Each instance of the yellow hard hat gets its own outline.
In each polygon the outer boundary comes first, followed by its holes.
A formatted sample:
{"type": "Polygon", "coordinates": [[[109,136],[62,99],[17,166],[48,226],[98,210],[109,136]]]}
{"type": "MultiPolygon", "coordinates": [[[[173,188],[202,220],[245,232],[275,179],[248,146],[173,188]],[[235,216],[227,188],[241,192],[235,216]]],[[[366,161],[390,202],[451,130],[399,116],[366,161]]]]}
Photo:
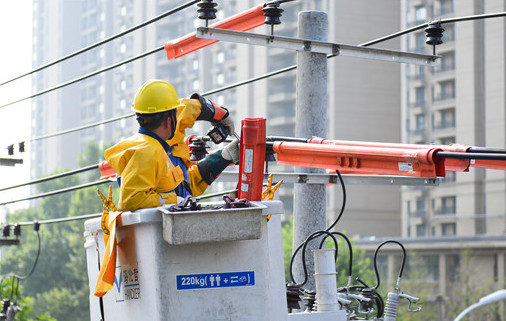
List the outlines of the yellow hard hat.
{"type": "Polygon", "coordinates": [[[162,112],[174,109],[182,105],[173,86],[168,82],[160,80],[149,80],[141,86],[135,96],[132,108],[136,113],[149,114],[162,112]]]}

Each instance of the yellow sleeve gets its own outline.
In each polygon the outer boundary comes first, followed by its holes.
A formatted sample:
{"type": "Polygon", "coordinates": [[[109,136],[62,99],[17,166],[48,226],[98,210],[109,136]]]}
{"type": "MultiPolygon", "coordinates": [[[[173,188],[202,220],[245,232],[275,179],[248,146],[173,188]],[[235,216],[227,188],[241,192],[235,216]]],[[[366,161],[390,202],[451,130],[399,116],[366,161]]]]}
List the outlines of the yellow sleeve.
{"type": "Polygon", "coordinates": [[[160,194],[167,204],[172,203],[176,203],[176,197],[175,193],[165,193],[161,194],[156,191],[162,174],[167,172],[163,167],[168,165],[162,162],[150,153],[145,153],[141,151],[133,152],[121,175],[120,200],[117,208],[122,211],[132,211],[141,208],[160,207],[160,194]]]}
{"type": "Polygon", "coordinates": [[[180,99],[184,106],[178,108],[177,117],[177,122],[176,131],[173,138],[167,143],[174,148],[172,153],[174,156],[182,158],[188,168],[191,166],[190,155],[187,147],[184,141],[186,134],[186,129],[192,128],[195,123],[196,119],[200,116],[201,110],[201,105],[199,100],[193,99],[180,99]]]}
{"type": "Polygon", "coordinates": [[[197,167],[197,165],[192,165],[188,170],[188,175],[190,182],[189,181],[192,190],[192,194],[194,197],[200,195],[205,192],[206,188],[207,190],[208,185],[203,179],[197,167]]]}

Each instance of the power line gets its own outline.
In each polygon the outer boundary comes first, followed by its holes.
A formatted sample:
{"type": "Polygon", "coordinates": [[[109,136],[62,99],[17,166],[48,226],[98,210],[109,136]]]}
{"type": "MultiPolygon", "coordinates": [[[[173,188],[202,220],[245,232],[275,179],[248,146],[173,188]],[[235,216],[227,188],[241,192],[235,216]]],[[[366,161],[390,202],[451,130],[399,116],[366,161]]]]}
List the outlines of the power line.
{"type": "MultiPolygon", "coordinates": [[[[207,92],[202,94],[204,96],[213,94],[238,87],[287,72],[296,69],[298,65],[292,65],[260,76],[251,78],[241,82],[239,82],[213,90],[207,92]]],[[[136,114],[132,113],[121,116],[90,124],[50,134],[44,135],[30,139],[30,141],[34,141],[65,134],[93,127],[112,122],[126,118],[132,117],[136,114]]],[[[369,46],[392,39],[411,32],[425,28],[430,23],[424,23],[380,38],[378,38],[361,44],[358,46],[369,46]]],[[[449,23],[459,21],[464,21],[489,18],[501,17],[506,16],[506,12],[499,12],[501,13],[486,14],[441,20],[441,23],[449,23]]],[[[330,55],[326,58],[331,58],[336,57],[336,55],[330,55]]],[[[87,78],[96,74],[85,76],[87,78]]],[[[59,88],[54,88],[50,91],[57,89],[59,88]]],[[[39,93],[37,94],[41,95],[44,93],[39,93]]],[[[7,105],[0,106],[0,107],[1,108],[7,105]]],[[[157,51],[161,49],[154,49],[157,51]]]]}
{"type": "Polygon", "coordinates": [[[98,181],[86,183],[79,185],[61,189],[52,191],[23,198],[21,198],[5,202],[0,203],[0,206],[28,200],[36,199],[38,198],[51,196],[63,193],[80,189],[88,187],[95,186],[107,183],[111,183],[113,181],[107,180],[101,180],[99,181],[98,181]]]}
{"type": "Polygon", "coordinates": [[[0,189],[0,192],[7,190],[24,186],[29,185],[40,183],[72,175],[87,171],[98,168],[99,164],[93,164],[95,165],[91,165],[81,168],[65,172],[49,176],[34,180],[16,185],[11,186],[3,188],[0,189]]]}
{"type": "Polygon", "coordinates": [[[136,30],[146,26],[163,18],[173,14],[194,4],[201,0],[194,0],[187,3],[168,11],[153,18],[117,34],[95,43],[65,56],[43,65],[36,68],[30,71],[3,82],[0,85],[1,86],[37,72],[76,56],[83,53],[121,37],[136,30]]]}
{"type": "Polygon", "coordinates": [[[124,115],[120,116],[89,124],[57,132],[50,134],[43,135],[29,139],[31,142],[44,139],[61,135],[78,131],[105,124],[127,118],[135,116],[135,113],[131,113],[124,115]]]}
{"type": "Polygon", "coordinates": [[[164,49],[164,44],[154,49],[145,52],[138,55],[109,66],[90,73],[88,74],[74,79],[52,87],[46,89],[14,101],[12,101],[6,104],[0,105],[0,109],[29,99],[34,98],[53,91],[81,81],[109,70],[116,68],[120,66],[155,53],[164,49]]]}

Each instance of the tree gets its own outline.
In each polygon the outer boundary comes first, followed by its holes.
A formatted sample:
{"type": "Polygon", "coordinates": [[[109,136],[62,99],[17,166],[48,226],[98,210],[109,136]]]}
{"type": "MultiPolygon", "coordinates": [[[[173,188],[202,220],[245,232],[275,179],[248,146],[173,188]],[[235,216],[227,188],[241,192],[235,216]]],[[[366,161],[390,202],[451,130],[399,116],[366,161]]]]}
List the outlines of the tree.
{"type": "MultiPolygon", "coordinates": [[[[86,255],[83,245],[83,220],[62,223],[40,225],[39,233],[41,241],[41,249],[36,268],[30,278],[21,282],[25,301],[27,314],[40,320],[74,320],[79,321],[89,320],[89,291],[87,273],[86,255]]],[[[38,206],[13,213],[8,215],[8,221],[13,222],[40,221],[50,219],[96,213],[100,213],[102,209],[102,203],[94,187],[47,197],[42,200],[38,206]]],[[[7,249],[3,254],[1,265],[3,275],[12,272],[18,274],[26,273],[33,265],[37,256],[38,246],[37,233],[30,228],[25,226],[20,241],[20,247],[7,249]]],[[[40,192],[46,192],[80,184],[81,179],[86,181],[95,180],[100,176],[97,170],[89,175],[85,175],[81,178],[77,175],[64,177],[39,184],[37,187],[40,192]]],[[[91,142],[86,146],[85,153],[80,156],[80,167],[99,163],[102,158],[103,153],[95,142],[91,142]]]]}

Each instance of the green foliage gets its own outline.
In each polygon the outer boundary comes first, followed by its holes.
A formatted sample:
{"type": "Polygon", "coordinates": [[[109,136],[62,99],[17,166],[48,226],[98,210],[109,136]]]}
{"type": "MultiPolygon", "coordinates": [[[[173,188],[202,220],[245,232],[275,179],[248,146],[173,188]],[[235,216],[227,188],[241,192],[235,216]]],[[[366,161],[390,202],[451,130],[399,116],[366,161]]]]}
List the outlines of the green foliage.
{"type": "MultiPolygon", "coordinates": [[[[370,268],[371,262],[369,258],[365,255],[365,251],[354,245],[351,240],[353,255],[352,278],[353,285],[355,285],[355,278],[358,277],[365,282],[369,284],[373,284],[375,279],[375,274],[370,268]]],[[[349,260],[350,258],[348,246],[344,239],[338,236],[335,237],[338,239],[338,257],[336,262],[337,280],[338,286],[343,287],[348,284],[349,266],[349,260]]],[[[285,268],[285,279],[287,283],[291,283],[290,274],[290,262],[292,257],[293,227],[293,217],[291,217],[289,221],[284,223],[282,230],[283,245],[285,268]]],[[[326,244],[327,248],[334,248],[334,242],[328,238],[326,244]]],[[[298,264],[299,260],[295,260],[293,264],[298,264]]]]}
{"type": "MultiPolygon", "coordinates": [[[[18,301],[23,310],[17,314],[16,320],[26,321],[35,320],[44,320],[48,321],[67,320],[80,321],[89,320],[89,294],[86,257],[83,234],[83,220],[53,224],[44,224],[40,225],[41,252],[36,268],[28,280],[20,280],[20,286],[23,290],[23,298],[19,290],[18,301]]],[[[43,198],[39,206],[18,211],[8,215],[8,222],[42,221],[49,219],[61,218],[102,212],[102,204],[95,187],[73,191],[43,198]]],[[[23,226],[19,246],[7,248],[3,251],[0,266],[3,275],[14,273],[21,275],[27,274],[34,264],[38,249],[37,233],[29,226],[23,226]]],[[[90,175],[80,178],[78,174],[41,183],[36,186],[39,192],[43,193],[77,185],[84,181],[97,180],[100,172],[96,170],[90,175]]],[[[94,141],[87,145],[85,153],[79,159],[80,167],[99,163],[103,158],[103,153],[94,141]]],[[[9,288],[9,282],[4,282],[1,289],[3,298],[10,295],[9,288]]],[[[102,192],[107,196],[107,187],[101,186],[102,192]]]]}

